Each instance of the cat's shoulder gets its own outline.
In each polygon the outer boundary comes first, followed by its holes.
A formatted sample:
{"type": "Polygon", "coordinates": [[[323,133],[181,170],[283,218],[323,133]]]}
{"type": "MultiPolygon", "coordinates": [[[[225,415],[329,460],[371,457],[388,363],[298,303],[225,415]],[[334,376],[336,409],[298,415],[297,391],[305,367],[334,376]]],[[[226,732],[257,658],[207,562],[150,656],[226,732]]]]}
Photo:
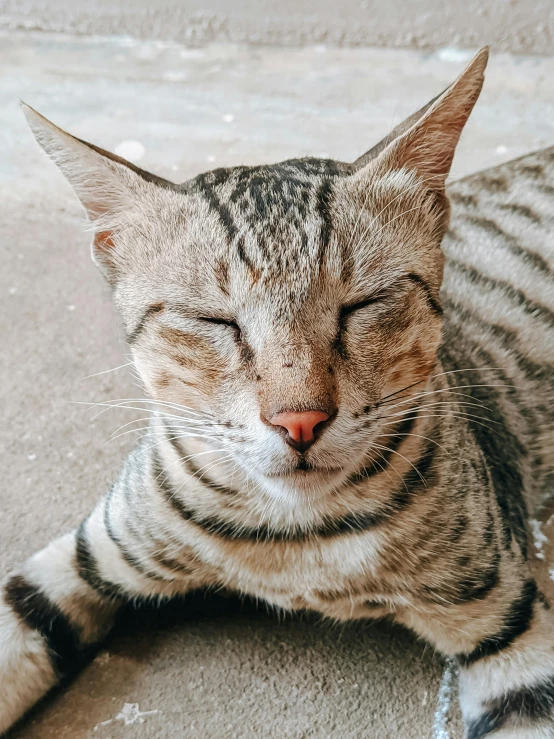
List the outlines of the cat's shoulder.
{"type": "Polygon", "coordinates": [[[531,192],[539,192],[542,200],[550,200],[554,205],[554,146],[530,153],[518,158],[470,175],[449,184],[448,193],[454,205],[462,208],[495,200],[516,202],[519,197],[526,197],[531,192]]]}

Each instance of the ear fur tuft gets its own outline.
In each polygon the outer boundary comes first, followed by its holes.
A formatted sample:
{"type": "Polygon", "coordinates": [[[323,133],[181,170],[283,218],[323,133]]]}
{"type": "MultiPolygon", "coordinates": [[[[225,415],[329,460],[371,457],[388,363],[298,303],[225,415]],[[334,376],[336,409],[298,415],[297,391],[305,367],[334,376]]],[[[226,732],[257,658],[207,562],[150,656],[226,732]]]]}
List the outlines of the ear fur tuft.
{"type": "Polygon", "coordinates": [[[117,263],[115,244],[117,233],[129,224],[138,198],[157,185],[173,188],[172,183],[145,172],[126,160],[69,134],[55,125],[28,105],[21,103],[25,116],[38,143],[60,169],[74,189],[84,208],[95,234],[92,247],[93,257],[105,269],[109,278],[117,263]]]}
{"type": "Polygon", "coordinates": [[[379,144],[358,160],[355,165],[362,166],[372,163],[379,163],[389,169],[400,169],[405,168],[415,170],[426,182],[428,187],[442,189],[451,167],[456,147],[463,129],[481,91],[484,79],[484,71],[488,62],[489,48],[482,48],[454,83],[441,94],[401,124],[379,144]]]}

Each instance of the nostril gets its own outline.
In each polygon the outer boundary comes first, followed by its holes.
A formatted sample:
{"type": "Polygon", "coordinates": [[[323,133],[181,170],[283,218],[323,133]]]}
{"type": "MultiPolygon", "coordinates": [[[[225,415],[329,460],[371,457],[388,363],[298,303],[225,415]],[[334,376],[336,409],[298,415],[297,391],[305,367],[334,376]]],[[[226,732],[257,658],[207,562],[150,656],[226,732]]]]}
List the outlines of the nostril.
{"type": "Polygon", "coordinates": [[[287,430],[289,439],[298,444],[303,444],[315,441],[314,432],[315,428],[330,418],[329,414],[323,411],[314,410],[299,412],[283,412],[275,415],[268,420],[270,424],[281,427],[287,430]]]}

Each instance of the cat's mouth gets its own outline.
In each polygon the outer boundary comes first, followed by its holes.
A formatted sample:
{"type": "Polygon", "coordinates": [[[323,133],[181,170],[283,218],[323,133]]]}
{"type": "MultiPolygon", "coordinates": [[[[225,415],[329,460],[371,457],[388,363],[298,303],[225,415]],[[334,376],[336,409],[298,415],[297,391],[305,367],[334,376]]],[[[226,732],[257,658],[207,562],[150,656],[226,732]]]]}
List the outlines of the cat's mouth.
{"type": "Polygon", "coordinates": [[[333,468],[316,466],[305,460],[300,460],[295,467],[280,471],[266,473],[267,477],[279,479],[289,479],[320,476],[325,477],[330,477],[343,472],[343,468],[337,467],[333,468]]]}

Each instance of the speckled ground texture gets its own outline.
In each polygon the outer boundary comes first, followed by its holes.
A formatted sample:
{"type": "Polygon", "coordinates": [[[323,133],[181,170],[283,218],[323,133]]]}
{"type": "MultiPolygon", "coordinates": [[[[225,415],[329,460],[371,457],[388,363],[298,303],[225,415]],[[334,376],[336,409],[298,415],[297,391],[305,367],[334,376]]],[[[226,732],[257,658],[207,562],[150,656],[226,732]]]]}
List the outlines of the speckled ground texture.
{"type": "Polygon", "coordinates": [[[473,46],[491,44],[498,50],[527,53],[551,53],[554,45],[554,4],[550,0],[154,0],[15,0],[0,0],[0,28],[71,32],[79,34],[117,34],[150,39],[154,38],[185,43],[203,43],[217,41],[285,45],[296,45],[322,43],[345,46],[434,47],[441,45],[473,46]]]}
{"type": "MultiPolygon", "coordinates": [[[[81,211],[66,182],[35,145],[16,103],[20,97],[61,125],[104,146],[141,156],[139,164],[177,181],[214,166],[275,160],[304,153],[353,159],[456,76],[470,54],[443,47],[433,52],[361,48],[269,48],[218,44],[191,49],[178,44],[17,32],[0,36],[0,329],[3,349],[0,353],[1,461],[3,477],[0,489],[0,575],[26,554],[76,524],[108,486],[132,440],[128,435],[109,442],[110,434],[131,417],[113,410],[104,414],[75,403],[138,396],[128,367],[87,378],[128,361],[108,290],[90,260],[81,211]]],[[[14,733],[15,739],[149,739],[282,737],[332,739],[431,739],[443,660],[405,631],[386,624],[359,623],[338,628],[312,617],[282,619],[231,600],[189,601],[157,614],[132,614],[89,668],[14,733]],[[142,717],[125,705],[138,703],[142,717]]],[[[500,54],[492,56],[485,91],[466,132],[453,169],[458,176],[554,143],[554,58],[500,54]]],[[[456,716],[447,731],[450,739],[462,737],[456,716]]],[[[546,542],[544,564],[554,563],[554,551],[546,542]]],[[[544,534],[554,533],[553,524],[544,526],[544,534]]]]}

